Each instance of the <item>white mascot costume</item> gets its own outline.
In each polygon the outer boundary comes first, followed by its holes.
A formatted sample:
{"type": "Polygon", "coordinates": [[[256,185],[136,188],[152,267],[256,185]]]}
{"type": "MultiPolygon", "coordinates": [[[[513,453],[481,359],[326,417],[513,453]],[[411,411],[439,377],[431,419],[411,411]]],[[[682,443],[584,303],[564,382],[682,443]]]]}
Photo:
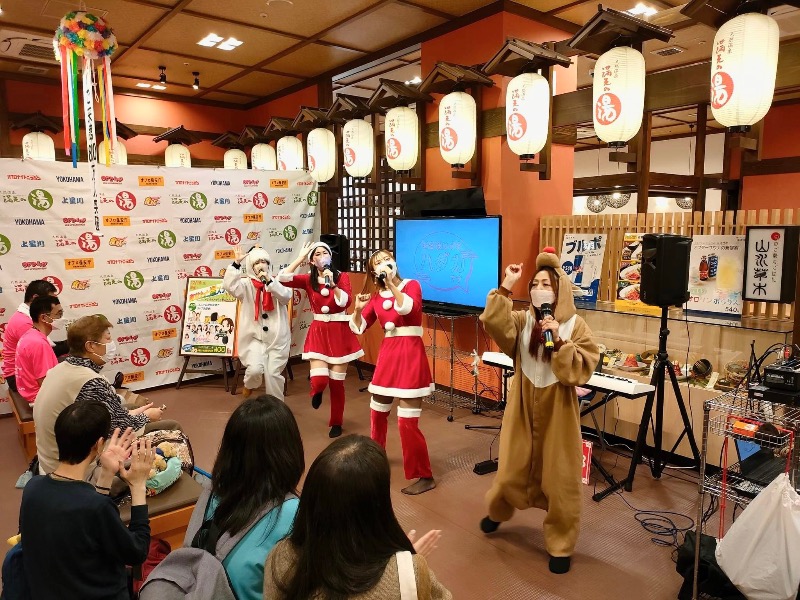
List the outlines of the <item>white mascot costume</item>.
{"type": "Polygon", "coordinates": [[[270,256],[266,250],[255,246],[245,257],[240,265],[235,262],[226,269],[222,286],[241,302],[238,330],[238,352],[241,363],[246,366],[243,395],[246,399],[254,390],[260,387],[263,376],[267,394],[284,399],[284,378],[282,374],[288,360],[291,341],[291,334],[287,307],[292,298],[292,290],[285,287],[272,276],[270,256]]]}

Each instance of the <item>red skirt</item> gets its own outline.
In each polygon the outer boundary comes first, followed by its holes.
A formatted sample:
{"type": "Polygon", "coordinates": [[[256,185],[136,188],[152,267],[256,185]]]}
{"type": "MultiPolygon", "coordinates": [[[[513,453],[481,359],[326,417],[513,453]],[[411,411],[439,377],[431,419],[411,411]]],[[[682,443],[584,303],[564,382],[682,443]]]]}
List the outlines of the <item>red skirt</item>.
{"type": "Polygon", "coordinates": [[[364,355],[356,336],[350,329],[348,321],[337,321],[327,322],[314,320],[309,329],[306,339],[302,356],[303,360],[321,360],[331,364],[345,364],[364,355]]]}
{"type": "Polygon", "coordinates": [[[415,336],[386,337],[382,344],[373,376],[368,388],[370,393],[383,396],[401,398],[422,398],[431,395],[434,389],[430,367],[422,338],[415,336]]]}

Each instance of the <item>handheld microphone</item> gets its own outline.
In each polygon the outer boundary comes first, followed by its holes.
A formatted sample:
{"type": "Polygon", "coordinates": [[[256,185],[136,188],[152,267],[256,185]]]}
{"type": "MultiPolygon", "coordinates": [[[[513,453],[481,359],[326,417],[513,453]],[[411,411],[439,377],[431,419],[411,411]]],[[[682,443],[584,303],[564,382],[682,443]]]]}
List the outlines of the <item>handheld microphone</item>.
{"type": "MultiPolygon", "coordinates": [[[[554,341],[552,331],[548,330],[544,330],[545,348],[546,351],[553,351],[554,347],[554,341]]],[[[553,316],[552,312],[552,308],[551,304],[547,303],[543,303],[540,308],[542,314],[542,318],[549,316],[553,316]]]]}
{"type": "Polygon", "coordinates": [[[378,281],[385,285],[387,275],[385,272],[381,272],[378,276],[378,281]]]}
{"type": "MultiPolygon", "coordinates": [[[[326,288],[330,288],[332,287],[332,283],[331,279],[329,275],[325,275],[324,279],[326,288]]],[[[326,260],[322,263],[322,267],[323,271],[329,269],[331,264],[331,260],[326,260]]]]}

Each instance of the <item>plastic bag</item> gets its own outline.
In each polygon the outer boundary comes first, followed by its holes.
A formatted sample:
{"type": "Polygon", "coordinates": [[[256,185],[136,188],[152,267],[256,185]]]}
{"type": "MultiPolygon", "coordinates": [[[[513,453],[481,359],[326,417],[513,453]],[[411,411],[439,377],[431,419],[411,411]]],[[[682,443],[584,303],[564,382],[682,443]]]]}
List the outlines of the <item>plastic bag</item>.
{"type": "Polygon", "coordinates": [[[800,578],[800,496],[793,488],[787,474],[783,473],[771,483],[748,505],[717,546],[716,555],[718,564],[733,583],[750,600],[794,600],[797,596],[800,578]]]}

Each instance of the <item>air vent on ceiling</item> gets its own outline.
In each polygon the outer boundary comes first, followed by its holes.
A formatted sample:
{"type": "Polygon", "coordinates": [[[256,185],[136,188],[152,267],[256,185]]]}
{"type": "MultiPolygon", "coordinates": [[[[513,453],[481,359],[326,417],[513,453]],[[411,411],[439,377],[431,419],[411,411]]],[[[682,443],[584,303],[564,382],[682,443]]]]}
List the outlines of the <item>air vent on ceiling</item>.
{"type": "Polygon", "coordinates": [[[672,45],[659,49],[651,51],[652,54],[663,57],[666,57],[674,55],[685,52],[686,49],[680,46],[672,45]]]}
{"type": "Polygon", "coordinates": [[[49,69],[42,67],[27,65],[21,65],[18,70],[23,73],[35,75],[48,75],[49,69]]]}
{"type": "Polygon", "coordinates": [[[48,37],[34,36],[29,34],[7,30],[0,30],[0,59],[4,56],[19,58],[29,61],[56,64],[56,61],[53,48],[52,38],[48,37]]]}

